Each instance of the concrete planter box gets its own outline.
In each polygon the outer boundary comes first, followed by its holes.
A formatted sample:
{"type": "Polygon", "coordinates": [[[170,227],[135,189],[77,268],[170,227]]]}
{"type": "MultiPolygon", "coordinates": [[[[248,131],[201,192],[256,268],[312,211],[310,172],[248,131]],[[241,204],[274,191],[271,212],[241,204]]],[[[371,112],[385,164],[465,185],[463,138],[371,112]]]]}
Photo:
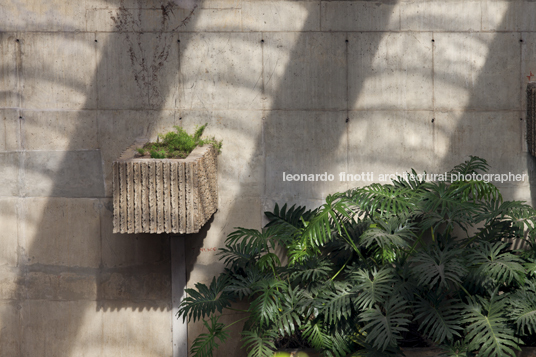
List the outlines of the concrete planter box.
{"type": "Polygon", "coordinates": [[[141,148],[149,140],[143,139],[137,141],[123,153],[119,159],[113,162],[113,233],[172,233],[185,234],[199,232],[200,228],[204,225],[217,210],[218,195],[217,176],[217,155],[214,149],[209,145],[195,148],[186,159],[153,159],[137,158],[137,148],[141,148]]]}

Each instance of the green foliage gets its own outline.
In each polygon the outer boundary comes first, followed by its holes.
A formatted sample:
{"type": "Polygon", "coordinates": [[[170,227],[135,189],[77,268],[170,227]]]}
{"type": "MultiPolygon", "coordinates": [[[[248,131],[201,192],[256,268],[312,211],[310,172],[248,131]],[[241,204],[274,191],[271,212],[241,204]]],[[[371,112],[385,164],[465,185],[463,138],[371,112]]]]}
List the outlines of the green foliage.
{"type": "Polygon", "coordinates": [[[165,134],[159,134],[157,141],[145,144],[143,148],[138,148],[137,150],[140,155],[143,156],[149,151],[151,158],[161,159],[170,158],[185,158],[193,151],[195,147],[207,144],[212,145],[218,154],[221,153],[222,141],[217,141],[214,137],[206,138],[201,138],[207,124],[197,127],[193,135],[188,134],[182,127],[174,126],[175,131],[171,131],[165,134]]]}
{"type": "Polygon", "coordinates": [[[468,303],[466,307],[466,315],[464,320],[467,322],[466,333],[466,341],[468,341],[468,349],[479,350],[479,356],[488,357],[515,356],[514,349],[520,350],[518,345],[520,341],[514,336],[514,332],[508,325],[508,317],[505,313],[507,305],[507,300],[505,296],[501,297],[494,293],[491,298],[487,298],[480,296],[468,297],[468,303]]]}
{"type": "Polygon", "coordinates": [[[366,310],[359,315],[361,322],[365,323],[364,329],[367,333],[366,341],[379,350],[383,351],[392,346],[396,346],[398,341],[402,339],[401,333],[407,330],[406,326],[410,323],[410,314],[404,312],[407,308],[407,302],[399,296],[394,295],[381,305],[376,305],[372,308],[366,310]]]}
{"type": "Polygon", "coordinates": [[[203,333],[198,336],[194,341],[191,350],[193,356],[198,357],[213,357],[213,351],[219,347],[219,345],[216,341],[216,337],[222,344],[230,335],[224,330],[225,324],[218,322],[219,316],[211,316],[210,321],[210,325],[207,320],[203,320],[203,324],[207,329],[209,333],[203,333]]]}
{"type": "Polygon", "coordinates": [[[277,334],[273,331],[260,331],[257,329],[255,330],[245,331],[242,333],[244,344],[248,350],[247,357],[272,357],[275,346],[273,341],[277,334]]]}
{"type": "MultiPolygon", "coordinates": [[[[274,211],[265,213],[269,223],[261,230],[238,228],[229,235],[219,255],[226,267],[224,272],[208,286],[198,283],[195,289],[188,289],[189,296],[182,303],[179,315],[194,320],[210,317],[211,324],[204,322],[209,332],[200,336],[194,345],[196,356],[209,356],[226,327],[212,319],[239,301],[248,302],[242,339],[250,357],[266,357],[289,340],[320,350],[324,356],[393,356],[401,353],[400,347],[409,341],[410,334],[442,347],[444,356],[512,356],[522,343],[521,338],[528,339],[536,332],[536,211],[523,202],[504,201],[497,188],[491,183],[474,180],[472,174],[484,172],[489,168],[485,160],[472,157],[448,173],[452,181],[426,182],[411,176],[402,176],[388,185],[375,184],[328,196],[324,204],[312,211],[300,206],[275,205],[274,211]],[[522,239],[529,248],[523,251],[512,251],[511,239],[522,239]]],[[[192,136],[199,138],[202,132],[192,136]]]]}
{"type": "Polygon", "coordinates": [[[460,331],[464,329],[460,325],[463,306],[458,299],[447,299],[443,295],[431,294],[426,299],[418,296],[414,306],[415,319],[420,321],[420,329],[424,334],[437,343],[441,344],[449,341],[453,341],[455,337],[461,337],[460,331]]]}
{"type": "Polygon", "coordinates": [[[209,287],[204,284],[198,283],[195,285],[196,289],[184,289],[189,296],[184,299],[178,312],[178,315],[184,317],[188,316],[189,320],[195,321],[208,315],[213,314],[216,310],[221,313],[223,309],[230,306],[229,295],[224,289],[227,284],[227,276],[221,276],[217,279],[214,277],[209,287]]]}
{"type": "Polygon", "coordinates": [[[167,154],[165,150],[158,150],[152,149],[151,148],[150,153],[151,158],[160,159],[165,159],[167,156],[167,154]]]}

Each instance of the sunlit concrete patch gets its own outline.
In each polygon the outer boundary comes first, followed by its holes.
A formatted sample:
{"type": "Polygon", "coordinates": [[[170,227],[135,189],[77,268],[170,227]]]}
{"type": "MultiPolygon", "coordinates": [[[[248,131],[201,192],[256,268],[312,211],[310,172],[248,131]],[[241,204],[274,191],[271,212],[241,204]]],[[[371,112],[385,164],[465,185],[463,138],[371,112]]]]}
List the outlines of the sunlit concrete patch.
{"type": "Polygon", "coordinates": [[[18,212],[20,199],[16,198],[4,198],[3,196],[0,200],[0,227],[3,227],[0,231],[0,251],[0,266],[9,266],[14,267],[18,265],[18,212]]]}
{"type": "Polygon", "coordinates": [[[21,120],[22,136],[24,144],[24,149],[29,150],[87,150],[98,149],[97,130],[97,111],[22,111],[23,120],[21,120]]]}
{"type": "Polygon", "coordinates": [[[184,110],[179,113],[181,126],[189,133],[193,133],[196,127],[208,123],[203,135],[209,137],[215,136],[216,140],[222,140],[222,149],[221,154],[217,156],[219,191],[238,192],[242,197],[249,196],[259,197],[262,193],[264,186],[264,161],[262,145],[262,124],[264,112],[257,110],[246,111],[238,110],[217,110],[213,111],[191,110],[184,110]]]}
{"type": "Polygon", "coordinates": [[[242,31],[320,31],[320,1],[244,1],[242,5],[242,31]]]}
{"type": "MultiPolygon", "coordinates": [[[[245,3],[249,0],[172,0],[176,5],[185,10],[192,10],[196,5],[200,8],[205,9],[241,9],[245,3]]],[[[251,0],[254,2],[259,0],[251,0]]]]}
{"type": "Polygon", "coordinates": [[[23,157],[22,168],[23,179],[21,185],[21,194],[27,197],[104,197],[104,186],[102,170],[102,158],[99,150],[85,150],[83,151],[29,151],[19,154],[23,157]]]}
{"type": "Polygon", "coordinates": [[[2,354],[6,356],[17,357],[21,357],[20,351],[21,337],[21,325],[19,315],[19,306],[17,302],[11,301],[0,301],[0,316],[3,316],[0,320],[0,343],[2,347],[2,354]]]}
{"type": "MultiPolygon", "coordinates": [[[[18,35],[15,33],[3,33],[0,24],[0,108],[11,107],[19,107],[20,103],[20,97],[17,73],[17,64],[21,62],[18,58],[20,40],[16,42],[18,35]]],[[[2,16],[2,5],[0,5],[0,19],[2,16]]]]}
{"type": "Polygon", "coordinates": [[[61,31],[65,32],[85,30],[85,13],[86,7],[90,1],[82,0],[75,2],[71,2],[60,0],[51,0],[47,1],[33,0],[7,0],[0,3],[0,32],[9,31],[61,31]]]}
{"type": "Polygon", "coordinates": [[[26,198],[21,200],[19,234],[19,243],[21,247],[21,264],[29,265],[34,264],[55,265],[73,267],[98,267],[101,259],[101,246],[100,239],[94,239],[100,235],[99,200],[95,199],[49,198],[26,198]]]}
{"type": "MultiPolygon", "coordinates": [[[[468,159],[470,155],[478,156],[487,160],[491,167],[490,173],[506,174],[511,173],[520,174],[527,173],[526,159],[522,152],[522,127],[526,123],[520,120],[520,112],[447,112],[435,114],[435,154],[443,160],[441,170],[450,169],[454,166],[468,159]]],[[[520,182],[516,184],[524,184],[520,182]]]]}
{"type": "Polygon", "coordinates": [[[395,31],[400,30],[400,5],[396,5],[396,1],[390,1],[323,1],[321,11],[321,31],[395,31]]]}
{"type": "Polygon", "coordinates": [[[103,339],[101,347],[101,356],[106,357],[113,357],[122,355],[136,357],[152,357],[171,356],[172,352],[171,314],[167,309],[159,310],[155,310],[147,308],[147,304],[141,303],[136,304],[129,301],[115,301],[113,302],[105,302],[102,314],[102,329],[103,339]]]}
{"type": "Polygon", "coordinates": [[[366,186],[373,182],[390,183],[389,175],[401,174],[415,169],[418,173],[434,171],[435,162],[433,152],[434,139],[433,134],[433,112],[429,111],[358,111],[350,113],[350,122],[348,136],[349,147],[348,152],[348,168],[347,172],[354,175],[353,180],[347,178],[349,186],[366,186]],[[383,182],[380,175],[383,175],[383,182]]]}
{"type": "Polygon", "coordinates": [[[266,94],[265,108],[274,110],[285,109],[297,110],[302,109],[312,110],[317,109],[327,110],[338,109],[346,109],[346,85],[347,81],[346,70],[346,33],[295,33],[268,33],[264,35],[263,53],[264,63],[264,69],[263,76],[266,94]]]}
{"type": "Polygon", "coordinates": [[[235,8],[225,8],[221,9],[215,8],[200,8],[194,10],[191,16],[189,11],[181,11],[181,15],[176,19],[178,23],[176,25],[180,30],[199,32],[207,31],[230,32],[242,30],[242,12],[243,10],[235,8]]]}
{"type": "Polygon", "coordinates": [[[0,109],[0,151],[15,151],[21,149],[20,130],[20,123],[21,119],[18,110],[14,109],[0,109]]]}
{"type": "Polygon", "coordinates": [[[227,109],[262,109],[261,87],[262,83],[262,64],[261,33],[244,34],[222,33],[196,33],[181,35],[181,40],[186,46],[181,48],[181,63],[180,67],[181,79],[181,88],[180,109],[222,110],[227,109]]]}
{"type": "Polygon", "coordinates": [[[125,150],[132,145],[135,140],[139,138],[148,138],[151,140],[156,140],[158,134],[174,130],[173,125],[180,125],[181,121],[174,110],[99,110],[97,115],[98,125],[98,139],[102,157],[105,187],[105,197],[112,197],[112,162],[120,157],[125,150]]]}
{"type": "Polygon", "coordinates": [[[21,303],[22,309],[22,340],[21,347],[22,355],[39,357],[54,356],[69,356],[92,357],[103,356],[102,349],[104,341],[102,313],[96,312],[96,302],[84,301],[62,301],[28,300],[21,303]]]}
{"type": "Polygon", "coordinates": [[[323,199],[329,194],[346,188],[346,184],[340,182],[337,176],[340,170],[346,168],[348,148],[346,114],[342,112],[290,111],[272,111],[265,121],[265,150],[267,171],[266,172],[266,197],[284,196],[291,194],[300,199],[323,199]],[[288,180],[288,174],[298,179],[288,180]],[[302,178],[301,174],[308,175],[302,178]],[[330,174],[334,176],[331,180],[330,174]]]}
{"type": "Polygon", "coordinates": [[[129,32],[137,25],[125,22],[123,33],[97,34],[97,46],[99,53],[99,64],[96,75],[96,86],[98,86],[98,101],[100,109],[172,109],[177,106],[179,82],[179,50],[178,35],[174,33],[151,33],[129,32]]]}
{"type": "Polygon", "coordinates": [[[21,70],[23,74],[20,78],[23,98],[23,106],[28,109],[91,109],[96,108],[97,91],[94,76],[96,61],[94,34],[82,33],[35,33],[25,32],[19,36],[22,56],[22,66],[21,70]]]}
{"type": "Polygon", "coordinates": [[[432,109],[432,96],[433,92],[432,79],[432,33],[353,33],[349,35],[348,73],[349,81],[349,99],[354,100],[352,109],[365,110],[379,110],[390,109],[403,110],[410,109],[421,110],[432,109]]]}
{"type": "Polygon", "coordinates": [[[446,110],[519,110],[521,93],[519,84],[520,62],[520,50],[519,35],[514,33],[437,33],[433,35],[435,39],[434,66],[434,92],[436,108],[446,110]]]}
{"type": "Polygon", "coordinates": [[[401,30],[420,31],[480,31],[481,27],[481,1],[462,0],[458,1],[440,1],[418,0],[417,1],[405,2],[399,3],[400,12],[401,30]]]}

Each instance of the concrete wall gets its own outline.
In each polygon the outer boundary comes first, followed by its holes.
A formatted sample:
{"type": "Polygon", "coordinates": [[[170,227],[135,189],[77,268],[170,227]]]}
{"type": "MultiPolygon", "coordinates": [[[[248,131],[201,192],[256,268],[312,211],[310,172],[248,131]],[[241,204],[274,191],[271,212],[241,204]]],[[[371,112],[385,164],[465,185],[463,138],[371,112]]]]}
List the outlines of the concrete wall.
{"type": "MultiPolygon", "coordinates": [[[[236,226],[260,228],[264,211],[283,201],[317,206],[327,194],[353,186],[337,179],[338,172],[396,173],[411,168],[439,173],[475,154],[488,159],[494,173],[532,174],[534,163],[525,150],[524,88],[529,79],[536,79],[536,2],[519,0],[367,1],[337,1],[177,0],[178,5],[158,0],[5,0],[0,3],[0,169],[0,352],[1,356],[171,356],[171,310],[170,245],[168,236],[112,234],[111,191],[111,162],[139,136],[153,136],[178,124],[192,130],[196,124],[209,123],[208,134],[224,141],[223,152],[219,159],[219,211],[200,234],[186,237],[188,284],[208,281],[222,268],[214,252],[236,226]],[[334,173],[333,182],[283,182],[283,173],[334,173]]],[[[532,201],[531,185],[527,182],[499,184],[506,197],[532,201]]],[[[217,355],[239,355],[237,334],[217,355]]],[[[190,325],[190,340],[202,330],[200,324],[190,325]]]]}

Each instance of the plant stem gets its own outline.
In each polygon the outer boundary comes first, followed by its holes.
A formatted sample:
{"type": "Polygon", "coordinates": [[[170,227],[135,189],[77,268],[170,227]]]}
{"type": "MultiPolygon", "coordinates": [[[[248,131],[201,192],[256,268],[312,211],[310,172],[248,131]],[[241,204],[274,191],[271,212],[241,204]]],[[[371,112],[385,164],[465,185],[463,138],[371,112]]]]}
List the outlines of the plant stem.
{"type": "Polygon", "coordinates": [[[351,259],[352,258],[351,255],[348,259],[343,265],[340,269],[330,280],[333,281],[341,271],[345,268],[347,264],[351,259]]]}
{"type": "Polygon", "coordinates": [[[240,312],[250,312],[247,310],[237,309],[229,307],[225,308],[227,309],[240,312]]]}
{"type": "Polygon", "coordinates": [[[245,317],[234,322],[224,327],[224,329],[226,329],[235,324],[241,321],[249,318],[249,316],[245,317]]]}

